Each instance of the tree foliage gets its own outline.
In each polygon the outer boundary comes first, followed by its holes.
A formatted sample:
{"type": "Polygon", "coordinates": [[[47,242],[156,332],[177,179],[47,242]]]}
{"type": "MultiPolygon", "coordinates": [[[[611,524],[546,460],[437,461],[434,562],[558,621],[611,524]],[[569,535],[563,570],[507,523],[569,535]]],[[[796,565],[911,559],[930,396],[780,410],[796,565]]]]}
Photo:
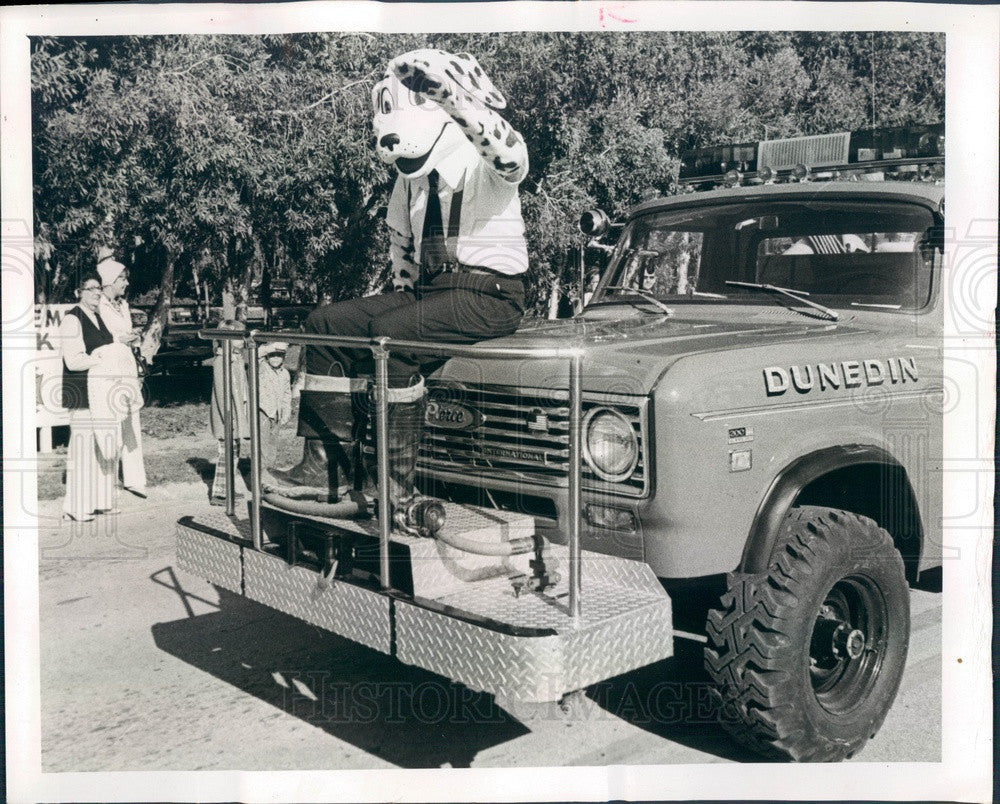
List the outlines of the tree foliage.
{"type": "Polygon", "coordinates": [[[390,34],[355,33],[266,36],[185,36],[34,39],[32,43],[33,154],[36,250],[40,297],[63,301],[77,273],[93,266],[97,247],[110,244],[132,270],[134,291],[157,290],[158,314],[151,317],[152,346],[174,292],[220,294],[228,288],[245,304],[250,283],[283,277],[311,298],[322,292],[340,298],[378,290],[387,274],[386,236],[379,217],[394,175],[370,152],[370,90],[392,55],[425,45],[474,53],[509,99],[508,117],[528,143],[532,171],[521,187],[532,265],[530,283],[539,305],[577,240],[574,224],[581,210],[593,204],[620,214],[650,186],[669,192],[681,149],[702,145],[887,125],[935,122],[944,118],[944,40],[940,35],[854,32],[631,33],[390,34]]]}

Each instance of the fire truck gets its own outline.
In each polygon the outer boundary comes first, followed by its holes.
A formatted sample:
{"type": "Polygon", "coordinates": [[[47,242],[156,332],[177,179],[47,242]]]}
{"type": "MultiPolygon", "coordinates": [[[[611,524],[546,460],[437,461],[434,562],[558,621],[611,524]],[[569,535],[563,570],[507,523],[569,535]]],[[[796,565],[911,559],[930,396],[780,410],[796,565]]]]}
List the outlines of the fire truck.
{"type": "MultiPolygon", "coordinates": [[[[943,126],[762,141],[684,153],[677,194],[646,199],[618,222],[596,209],[583,215],[580,226],[589,244],[607,255],[606,267],[586,305],[568,320],[530,320],[514,335],[471,346],[376,340],[349,342],[372,353],[376,368],[373,452],[386,458],[386,359],[394,349],[449,357],[433,378],[419,465],[421,488],[447,509],[446,525],[433,539],[403,535],[387,517],[341,519],[287,511],[261,490],[261,460],[253,458],[248,514],[237,517],[231,492],[226,514],[185,517],[177,529],[178,565],[230,590],[504,701],[546,702],[669,657],[678,638],[704,643],[704,666],[715,687],[721,725],[762,755],[797,761],[836,761],[851,757],[879,730],[900,686],[909,640],[909,584],[941,563],[943,126]],[[707,590],[711,601],[695,627],[680,623],[678,613],[707,590]]],[[[250,352],[250,393],[257,394],[254,352],[268,340],[346,345],[322,335],[208,332],[205,338],[244,339],[250,352]]]]}

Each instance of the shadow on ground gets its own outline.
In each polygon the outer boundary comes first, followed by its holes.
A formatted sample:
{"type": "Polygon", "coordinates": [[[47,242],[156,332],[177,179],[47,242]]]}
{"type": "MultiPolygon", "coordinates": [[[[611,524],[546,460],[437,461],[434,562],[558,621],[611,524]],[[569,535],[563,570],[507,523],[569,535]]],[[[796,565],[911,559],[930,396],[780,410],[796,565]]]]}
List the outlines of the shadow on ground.
{"type": "Polygon", "coordinates": [[[506,710],[490,694],[475,692],[438,675],[408,665],[222,589],[217,612],[195,616],[170,567],[151,576],[159,584],[167,577],[192,614],[186,619],[154,625],[151,631],[156,645],[164,651],[372,755],[401,767],[469,767],[480,752],[546,726],[544,720],[558,721],[562,741],[576,720],[581,727],[593,729],[595,723],[621,720],[670,741],[733,761],[758,761],[724,734],[709,693],[710,683],[701,668],[701,646],[678,640],[678,656],[587,688],[585,699],[563,711],[556,705],[509,705],[506,710]]]}
{"type": "Polygon", "coordinates": [[[720,710],[710,694],[714,686],[702,668],[702,649],[700,644],[681,639],[675,639],[675,656],[587,688],[586,696],[603,711],[665,740],[732,761],[745,762],[760,762],[764,760],[738,743],[724,731],[720,723],[720,710]]]}
{"type": "Polygon", "coordinates": [[[366,752],[402,767],[468,767],[478,752],[528,733],[528,729],[499,708],[490,696],[451,683],[442,677],[404,665],[389,657],[221,589],[219,611],[152,626],[155,644],[166,652],[366,752]]]}
{"type": "Polygon", "coordinates": [[[201,457],[189,457],[186,462],[197,473],[199,478],[205,485],[210,492],[213,484],[215,470],[215,463],[201,457]]]}

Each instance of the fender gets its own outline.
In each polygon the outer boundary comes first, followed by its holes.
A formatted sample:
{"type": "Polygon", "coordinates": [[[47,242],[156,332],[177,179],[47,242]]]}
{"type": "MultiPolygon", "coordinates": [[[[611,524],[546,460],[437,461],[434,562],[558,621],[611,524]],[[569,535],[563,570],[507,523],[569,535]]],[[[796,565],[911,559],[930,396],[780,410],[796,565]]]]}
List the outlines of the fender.
{"type": "Polygon", "coordinates": [[[841,445],[812,452],[797,459],[778,474],[767,491],[755,515],[740,564],[740,571],[750,573],[765,573],[782,522],[801,491],[810,483],[826,473],[858,464],[881,464],[901,468],[901,464],[887,451],[875,445],[841,445]]]}

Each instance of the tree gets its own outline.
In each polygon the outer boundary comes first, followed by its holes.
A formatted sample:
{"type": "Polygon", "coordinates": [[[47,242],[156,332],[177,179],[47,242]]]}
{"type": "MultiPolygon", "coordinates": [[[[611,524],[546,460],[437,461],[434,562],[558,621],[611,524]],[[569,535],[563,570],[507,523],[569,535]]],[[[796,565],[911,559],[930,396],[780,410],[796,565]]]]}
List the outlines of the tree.
{"type": "Polygon", "coordinates": [[[689,147],[884,125],[936,122],[944,117],[944,41],[941,35],[861,32],[543,33],[390,35],[360,33],[265,36],[185,36],[34,39],[32,45],[36,258],[40,299],[64,299],[74,275],[93,265],[98,247],[111,244],[130,268],[136,292],[155,291],[157,304],[144,339],[147,353],[156,349],[174,292],[230,294],[237,315],[244,315],[252,289],[279,277],[336,299],[380,290],[387,276],[387,241],[381,217],[394,174],[370,152],[370,90],[392,56],[422,45],[473,53],[511,102],[506,115],[527,141],[532,168],[521,189],[530,253],[529,302],[543,310],[554,286],[576,295],[576,221],[582,209],[598,205],[619,216],[649,188],[672,193],[679,152],[689,147]]]}

